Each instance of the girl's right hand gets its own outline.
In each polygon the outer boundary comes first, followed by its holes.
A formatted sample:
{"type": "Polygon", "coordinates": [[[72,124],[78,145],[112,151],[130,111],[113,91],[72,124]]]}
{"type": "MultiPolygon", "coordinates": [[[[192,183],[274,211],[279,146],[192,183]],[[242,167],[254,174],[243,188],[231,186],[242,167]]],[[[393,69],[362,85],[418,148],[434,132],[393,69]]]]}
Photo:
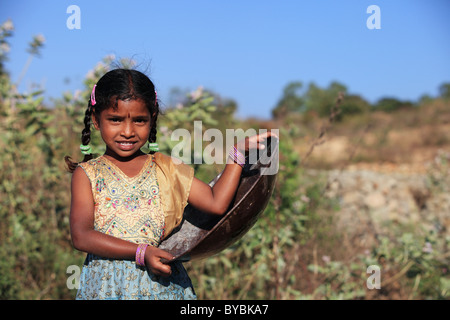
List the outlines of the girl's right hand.
{"type": "Polygon", "coordinates": [[[148,246],[145,253],[145,263],[148,269],[154,274],[160,276],[166,277],[170,276],[172,272],[170,264],[165,264],[160,261],[163,259],[170,261],[174,259],[174,256],[167,252],[161,249],[152,246],[148,246]]]}

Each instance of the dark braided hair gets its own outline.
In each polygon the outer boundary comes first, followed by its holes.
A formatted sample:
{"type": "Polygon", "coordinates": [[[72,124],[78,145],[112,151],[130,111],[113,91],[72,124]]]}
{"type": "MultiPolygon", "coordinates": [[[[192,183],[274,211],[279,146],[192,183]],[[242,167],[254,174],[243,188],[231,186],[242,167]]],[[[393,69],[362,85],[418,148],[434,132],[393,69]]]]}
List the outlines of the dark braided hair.
{"type": "MultiPolygon", "coordinates": [[[[117,109],[119,100],[123,101],[128,100],[142,100],[149,110],[151,117],[150,123],[151,127],[148,142],[156,142],[157,128],[157,119],[160,112],[154,84],[146,75],[137,70],[120,68],[107,72],[98,82],[95,89],[95,104],[93,107],[91,99],[89,100],[84,119],[84,126],[81,136],[81,141],[83,145],[88,145],[91,139],[91,131],[92,117],[96,117],[96,119],[100,119],[101,112],[109,108],[117,109]]],[[[70,157],[66,155],[65,160],[69,171],[73,172],[78,165],[78,163],[72,161],[70,157]]],[[[85,162],[93,158],[93,154],[87,154],[81,162],[85,162]]]]}

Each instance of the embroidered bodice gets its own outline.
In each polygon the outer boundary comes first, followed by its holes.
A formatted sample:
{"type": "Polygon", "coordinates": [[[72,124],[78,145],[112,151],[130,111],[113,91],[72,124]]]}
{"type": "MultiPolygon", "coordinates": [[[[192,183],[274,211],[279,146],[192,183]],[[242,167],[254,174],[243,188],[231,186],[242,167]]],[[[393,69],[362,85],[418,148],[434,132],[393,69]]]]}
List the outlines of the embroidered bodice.
{"type": "Polygon", "coordinates": [[[154,156],[148,155],[144,165],[136,176],[130,177],[125,174],[112,162],[103,156],[80,164],[90,179],[95,207],[95,216],[94,229],[112,236],[137,243],[144,242],[157,247],[164,237],[165,223],[165,215],[161,203],[154,156]]]}

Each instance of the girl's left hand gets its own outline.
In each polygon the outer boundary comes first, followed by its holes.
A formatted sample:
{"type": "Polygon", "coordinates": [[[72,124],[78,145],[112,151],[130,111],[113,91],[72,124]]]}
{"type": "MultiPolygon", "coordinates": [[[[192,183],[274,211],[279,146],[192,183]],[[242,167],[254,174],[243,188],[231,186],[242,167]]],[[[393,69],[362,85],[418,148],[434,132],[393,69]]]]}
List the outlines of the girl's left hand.
{"type": "Polygon", "coordinates": [[[171,261],[175,258],[169,253],[156,247],[148,246],[145,255],[145,263],[147,267],[150,271],[156,275],[160,276],[167,277],[171,275],[171,266],[162,262],[162,260],[171,261]]]}
{"type": "Polygon", "coordinates": [[[239,151],[244,154],[247,154],[250,149],[258,149],[262,150],[265,149],[265,145],[261,143],[269,137],[273,137],[278,138],[278,137],[275,133],[271,131],[268,131],[262,134],[251,136],[239,141],[235,146],[238,150],[239,151]]]}

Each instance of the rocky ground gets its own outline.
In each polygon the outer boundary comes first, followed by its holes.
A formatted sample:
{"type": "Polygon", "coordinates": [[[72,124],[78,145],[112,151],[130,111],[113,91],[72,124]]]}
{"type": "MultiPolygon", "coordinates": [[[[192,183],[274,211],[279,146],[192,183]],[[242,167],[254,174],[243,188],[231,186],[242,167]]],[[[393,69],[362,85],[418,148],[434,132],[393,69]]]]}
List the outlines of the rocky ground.
{"type": "Polygon", "coordinates": [[[444,231],[444,233],[450,234],[450,195],[446,181],[448,172],[447,167],[443,169],[439,160],[442,156],[436,156],[436,165],[428,164],[427,170],[407,170],[407,166],[402,167],[373,165],[369,166],[359,165],[350,166],[342,170],[327,170],[328,186],[324,196],[337,200],[340,208],[336,215],[336,222],[339,228],[359,228],[367,230],[367,226],[376,233],[383,233],[384,227],[399,224],[412,227],[421,225],[428,230],[444,231]]]}

